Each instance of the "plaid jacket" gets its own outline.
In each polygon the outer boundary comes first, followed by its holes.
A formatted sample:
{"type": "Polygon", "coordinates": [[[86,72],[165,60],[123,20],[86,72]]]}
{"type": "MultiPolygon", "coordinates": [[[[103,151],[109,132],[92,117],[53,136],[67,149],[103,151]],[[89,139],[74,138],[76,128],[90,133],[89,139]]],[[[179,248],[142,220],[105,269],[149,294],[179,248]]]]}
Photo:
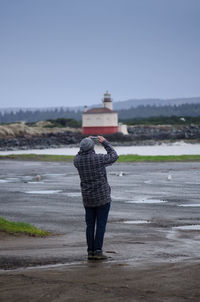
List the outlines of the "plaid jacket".
{"type": "Polygon", "coordinates": [[[118,159],[118,155],[109,142],[105,140],[102,144],[106,150],[108,154],[96,154],[93,149],[85,152],[81,151],[80,150],[74,159],[74,165],[78,170],[80,178],[81,191],[82,193],[83,203],[85,207],[94,207],[103,205],[111,201],[111,195],[110,197],[111,190],[107,180],[106,170],[105,167],[112,164],[118,159]]]}

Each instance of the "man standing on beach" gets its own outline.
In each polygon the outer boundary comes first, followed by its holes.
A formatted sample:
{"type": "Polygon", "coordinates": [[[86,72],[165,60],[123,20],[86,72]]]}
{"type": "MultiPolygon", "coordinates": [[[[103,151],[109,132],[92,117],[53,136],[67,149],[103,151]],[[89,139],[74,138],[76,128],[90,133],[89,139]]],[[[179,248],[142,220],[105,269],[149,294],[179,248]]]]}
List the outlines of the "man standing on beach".
{"type": "Polygon", "coordinates": [[[110,207],[111,197],[111,189],[108,183],[105,167],[114,163],[118,159],[118,155],[109,142],[102,136],[95,137],[99,143],[101,143],[107,152],[107,154],[96,154],[94,150],[94,140],[92,137],[84,138],[80,143],[80,150],[74,159],[74,165],[78,170],[80,178],[80,181],[83,203],[85,209],[86,231],[86,235],[88,250],[88,259],[101,260],[108,258],[102,251],[104,236],[110,207]]]}

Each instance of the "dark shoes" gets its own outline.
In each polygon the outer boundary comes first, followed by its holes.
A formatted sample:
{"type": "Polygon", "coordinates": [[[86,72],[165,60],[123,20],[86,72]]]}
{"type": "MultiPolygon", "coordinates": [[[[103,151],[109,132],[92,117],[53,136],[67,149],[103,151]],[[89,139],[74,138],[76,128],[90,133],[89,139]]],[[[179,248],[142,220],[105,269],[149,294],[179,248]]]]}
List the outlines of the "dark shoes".
{"type": "Polygon", "coordinates": [[[93,259],[96,260],[106,260],[108,258],[105,254],[104,255],[102,251],[95,251],[94,254],[93,259]]]}
{"type": "Polygon", "coordinates": [[[94,251],[96,252],[89,251],[88,254],[88,260],[105,260],[108,258],[105,254],[104,255],[102,251],[94,251]]]}
{"type": "Polygon", "coordinates": [[[93,260],[94,258],[94,252],[93,251],[89,251],[88,254],[88,260],[93,260]]]}

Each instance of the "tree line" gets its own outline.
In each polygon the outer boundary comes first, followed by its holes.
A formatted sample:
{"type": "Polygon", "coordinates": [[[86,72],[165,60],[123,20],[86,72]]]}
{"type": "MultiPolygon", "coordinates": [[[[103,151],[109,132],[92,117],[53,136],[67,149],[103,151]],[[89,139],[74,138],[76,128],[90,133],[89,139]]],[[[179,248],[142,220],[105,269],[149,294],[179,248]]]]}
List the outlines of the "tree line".
{"type": "MultiPolygon", "coordinates": [[[[117,111],[119,116],[119,120],[123,121],[128,120],[139,118],[161,117],[165,117],[176,116],[178,117],[191,116],[191,117],[200,116],[200,104],[183,104],[179,105],[173,105],[175,106],[168,105],[164,106],[148,105],[147,106],[141,105],[135,108],[123,109],[117,111]]],[[[61,118],[69,119],[73,119],[77,121],[81,121],[82,117],[82,111],[79,110],[77,111],[61,108],[56,109],[38,110],[32,111],[34,110],[25,110],[27,111],[20,110],[16,112],[10,111],[12,112],[6,112],[4,113],[0,112],[0,123],[11,123],[15,122],[24,121],[28,123],[35,122],[43,120],[53,120],[61,118]]]]}
{"type": "Polygon", "coordinates": [[[123,122],[124,123],[128,125],[192,125],[190,124],[200,125],[200,115],[198,116],[186,116],[182,117],[178,116],[168,116],[170,117],[159,116],[144,118],[136,118],[124,120],[122,120],[123,122]]]}
{"type": "Polygon", "coordinates": [[[166,117],[175,116],[180,116],[178,117],[185,116],[199,116],[200,114],[200,104],[182,104],[180,105],[172,105],[174,106],[168,105],[164,106],[160,106],[152,105],[154,106],[148,105],[146,106],[142,105],[135,108],[132,108],[119,110],[119,119],[124,120],[136,118],[146,118],[160,116],[166,117]]]}
{"type": "Polygon", "coordinates": [[[12,112],[14,111],[4,113],[4,114],[0,112],[0,123],[11,123],[15,122],[24,121],[27,123],[33,123],[38,121],[49,120],[55,120],[60,118],[73,119],[79,121],[81,120],[82,112],[80,111],[75,111],[67,109],[60,108],[56,108],[56,109],[49,110],[51,109],[45,110],[25,110],[27,111],[20,110],[16,112],[12,112]]]}

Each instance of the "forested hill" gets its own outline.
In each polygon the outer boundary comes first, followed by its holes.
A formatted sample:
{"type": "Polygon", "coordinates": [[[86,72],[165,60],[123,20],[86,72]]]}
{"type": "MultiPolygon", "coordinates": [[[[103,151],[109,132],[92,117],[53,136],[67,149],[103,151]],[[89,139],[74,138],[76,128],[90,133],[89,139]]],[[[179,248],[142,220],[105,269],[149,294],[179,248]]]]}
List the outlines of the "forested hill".
{"type": "Polygon", "coordinates": [[[164,106],[149,106],[151,105],[145,106],[139,106],[135,108],[131,108],[122,110],[117,110],[119,113],[119,119],[124,120],[124,119],[137,118],[144,118],[160,116],[166,117],[167,116],[199,116],[200,114],[200,104],[181,104],[183,105],[175,106],[177,105],[172,106],[168,105],[164,106]]]}
{"type": "Polygon", "coordinates": [[[114,101],[114,106],[115,110],[129,109],[129,108],[141,106],[166,106],[170,105],[171,106],[175,106],[173,105],[179,106],[183,104],[200,104],[200,97],[193,97],[189,98],[185,98],[167,99],[160,99],[156,98],[148,99],[131,99],[123,101],[115,102],[114,101]]]}
{"type": "Polygon", "coordinates": [[[38,110],[21,110],[14,112],[5,112],[4,114],[0,112],[0,123],[10,123],[20,121],[25,121],[29,123],[32,122],[42,121],[51,119],[64,118],[68,118],[77,120],[81,120],[82,115],[82,111],[76,111],[60,108],[49,109],[45,110],[46,109],[38,110]]]}
{"type": "MultiPolygon", "coordinates": [[[[136,107],[132,107],[128,109],[124,109],[118,110],[120,120],[125,120],[135,118],[143,118],[161,116],[200,116],[200,103],[195,103],[193,104],[169,105],[162,106],[152,105],[141,105],[136,107]]],[[[56,109],[40,110],[21,110],[14,112],[3,112],[5,113],[0,112],[0,123],[10,123],[19,121],[34,122],[44,120],[62,118],[68,118],[78,120],[80,121],[82,116],[82,111],[78,109],[78,111],[61,108],[56,109]]]]}

